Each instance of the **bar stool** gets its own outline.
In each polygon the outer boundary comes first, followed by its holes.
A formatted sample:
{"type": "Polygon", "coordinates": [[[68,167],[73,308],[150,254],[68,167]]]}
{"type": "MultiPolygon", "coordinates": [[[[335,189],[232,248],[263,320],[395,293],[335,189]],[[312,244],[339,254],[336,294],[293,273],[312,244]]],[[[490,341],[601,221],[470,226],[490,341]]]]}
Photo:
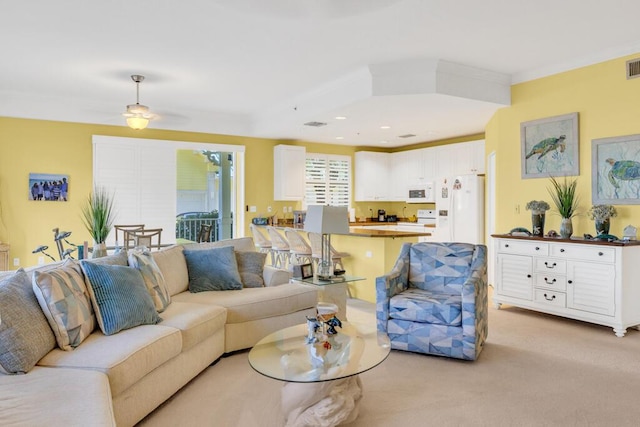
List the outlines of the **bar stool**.
{"type": "Polygon", "coordinates": [[[256,225],[250,223],[250,230],[253,236],[254,244],[260,253],[261,252],[270,254],[271,264],[273,266],[275,266],[275,259],[274,252],[272,248],[272,243],[256,225]]]}
{"type": "Polygon", "coordinates": [[[291,263],[302,264],[306,261],[308,263],[312,263],[312,248],[306,241],[301,233],[293,229],[285,229],[285,235],[289,243],[290,248],[289,250],[291,263]]]}
{"type": "Polygon", "coordinates": [[[288,266],[290,255],[290,247],[288,242],[283,235],[278,232],[273,226],[267,226],[267,231],[271,241],[272,249],[274,253],[275,257],[274,267],[284,269],[288,268],[288,266]]]}

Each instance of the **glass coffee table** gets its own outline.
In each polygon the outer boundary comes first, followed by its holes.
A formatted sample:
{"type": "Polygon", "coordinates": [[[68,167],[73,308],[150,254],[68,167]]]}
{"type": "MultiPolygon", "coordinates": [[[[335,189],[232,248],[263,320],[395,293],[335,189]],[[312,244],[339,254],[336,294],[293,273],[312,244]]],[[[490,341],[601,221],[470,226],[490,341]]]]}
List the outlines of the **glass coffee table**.
{"type": "Polygon", "coordinates": [[[362,396],[362,384],[358,375],[377,366],[386,359],[390,351],[390,343],[387,335],[376,331],[376,324],[362,324],[343,322],[336,335],[329,335],[319,342],[307,344],[307,325],[303,324],[287,328],[273,333],[260,340],[250,351],[248,357],[250,365],[259,373],[268,377],[285,382],[282,391],[282,404],[287,426],[330,426],[351,422],[357,417],[359,400],[362,396]]]}

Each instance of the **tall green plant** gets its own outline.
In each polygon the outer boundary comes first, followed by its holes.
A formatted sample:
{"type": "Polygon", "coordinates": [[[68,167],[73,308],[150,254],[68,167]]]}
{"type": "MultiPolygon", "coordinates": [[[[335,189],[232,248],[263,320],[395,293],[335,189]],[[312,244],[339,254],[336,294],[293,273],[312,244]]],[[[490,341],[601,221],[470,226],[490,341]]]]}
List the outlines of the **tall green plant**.
{"type": "Polygon", "coordinates": [[[113,206],[113,196],[103,188],[97,187],[88,197],[86,204],[82,209],[83,223],[96,243],[104,243],[111,230],[114,221],[115,213],[113,206]]]}
{"type": "Polygon", "coordinates": [[[563,218],[571,218],[576,215],[579,201],[576,193],[577,183],[577,178],[568,182],[565,175],[563,182],[559,182],[553,177],[550,178],[552,185],[548,190],[559,213],[563,218]]]}

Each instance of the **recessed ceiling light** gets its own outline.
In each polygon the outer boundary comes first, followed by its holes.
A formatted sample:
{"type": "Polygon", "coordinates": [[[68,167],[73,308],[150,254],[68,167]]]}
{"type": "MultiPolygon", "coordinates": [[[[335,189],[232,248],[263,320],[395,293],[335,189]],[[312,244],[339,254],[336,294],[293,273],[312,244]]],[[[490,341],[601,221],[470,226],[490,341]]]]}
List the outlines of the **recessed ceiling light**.
{"type": "Polygon", "coordinates": [[[340,136],[339,136],[334,139],[341,140],[345,138],[341,136],[340,136]]]}
{"type": "Polygon", "coordinates": [[[392,126],[384,125],[379,127],[381,128],[379,129],[390,129],[391,127],[392,126]]]}
{"type": "Polygon", "coordinates": [[[345,120],[348,118],[344,116],[336,116],[335,119],[338,120],[345,120]]]}

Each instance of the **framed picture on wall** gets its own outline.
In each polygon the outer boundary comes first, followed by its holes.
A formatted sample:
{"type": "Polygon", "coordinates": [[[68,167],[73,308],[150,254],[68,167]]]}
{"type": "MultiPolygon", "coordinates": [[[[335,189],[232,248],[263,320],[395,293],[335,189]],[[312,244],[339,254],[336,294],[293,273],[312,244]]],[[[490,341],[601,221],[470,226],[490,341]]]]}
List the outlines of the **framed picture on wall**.
{"type": "Polygon", "coordinates": [[[578,123],[578,112],[535,120],[521,123],[521,155],[522,179],[556,176],[579,176],[579,146],[578,123]]]}
{"type": "Polygon", "coordinates": [[[38,201],[67,201],[69,193],[69,176],[62,174],[38,173],[29,173],[29,200],[38,201]]]}
{"type": "Polygon", "coordinates": [[[592,140],[592,204],[640,204],[640,135],[625,136],[596,139],[592,140]]]}

